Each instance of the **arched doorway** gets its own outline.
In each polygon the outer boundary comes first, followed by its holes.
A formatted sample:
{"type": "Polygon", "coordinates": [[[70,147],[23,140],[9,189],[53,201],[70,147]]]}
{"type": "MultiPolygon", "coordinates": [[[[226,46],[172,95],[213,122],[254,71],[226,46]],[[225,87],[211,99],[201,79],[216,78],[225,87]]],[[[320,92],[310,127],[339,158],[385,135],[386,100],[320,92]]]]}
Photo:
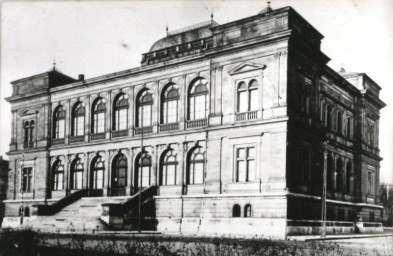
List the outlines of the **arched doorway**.
{"type": "Polygon", "coordinates": [[[90,173],[90,185],[89,183],[90,191],[90,195],[93,196],[101,196],[103,195],[104,177],[104,170],[105,168],[103,159],[99,156],[98,156],[93,159],[93,160],[91,164],[90,173]]]}
{"type": "Polygon", "coordinates": [[[147,187],[151,185],[152,165],[152,160],[150,155],[146,152],[145,151],[142,155],[141,152],[136,159],[135,164],[134,186],[134,191],[138,191],[142,186],[142,188],[147,187]]]}
{"type": "Polygon", "coordinates": [[[118,154],[114,159],[112,163],[111,182],[111,196],[122,196],[126,195],[127,177],[127,159],[125,155],[123,154],[118,154]]]}

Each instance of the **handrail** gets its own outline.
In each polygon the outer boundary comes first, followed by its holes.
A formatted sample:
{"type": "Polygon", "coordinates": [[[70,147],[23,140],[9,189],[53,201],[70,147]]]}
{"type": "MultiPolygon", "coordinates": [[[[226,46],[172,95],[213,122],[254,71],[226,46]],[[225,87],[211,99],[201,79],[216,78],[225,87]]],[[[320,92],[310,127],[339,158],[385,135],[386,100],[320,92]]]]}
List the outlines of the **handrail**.
{"type": "Polygon", "coordinates": [[[81,198],[86,196],[88,195],[88,191],[87,189],[83,189],[75,192],[69,195],[50,205],[34,205],[37,209],[36,214],[39,216],[46,216],[53,215],[60,211],[67,206],[75,202],[81,198]]]}
{"type": "Polygon", "coordinates": [[[102,216],[107,216],[105,215],[114,216],[121,216],[128,212],[127,211],[131,210],[135,208],[139,205],[139,198],[141,197],[142,202],[143,202],[147,199],[151,198],[155,195],[157,194],[157,187],[155,186],[150,186],[135,194],[129,199],[127,201],[120,203],[106,203],[101,205],[103,209],[102,216]],[[142,192],[141,196],[138,195],[142,192]]]}

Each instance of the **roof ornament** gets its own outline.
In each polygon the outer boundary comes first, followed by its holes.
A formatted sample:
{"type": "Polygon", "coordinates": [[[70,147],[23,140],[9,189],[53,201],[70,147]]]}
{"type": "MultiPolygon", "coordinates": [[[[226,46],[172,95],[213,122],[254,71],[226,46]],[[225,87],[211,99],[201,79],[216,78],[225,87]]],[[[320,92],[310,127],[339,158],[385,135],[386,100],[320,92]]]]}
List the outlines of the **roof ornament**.
{"type": "Polygon", "coordinates": [[[267,7],[263,10],[260,12],[258,13],[261,14],[268,13],[272,11],[272,9],[270,5],[271,2],[269,0],[267,3],[267,7]]]}
{"type": "Polygon", "coordinates": [[[54,57],[53,62],[53,71],[57,70],[56,69],[56,62],[54,57]]]}
{"type": "Polygon", "coordinates": [[[169,35],[169,31],[168,24],[167,22],[166,29],[166,35],[168,36],[169,35]]]}
{"type": "Polygon", "coordinates": [[[213,22],[214,14],[212,9],[211,14],[211,22],[213,22]]]}
{"type": "Polygon", "coordinates": [[[345,73],[346,71],[344,68],[344,67],[342,62],[341,67],[339,71],[341,73],[345,73]]]}

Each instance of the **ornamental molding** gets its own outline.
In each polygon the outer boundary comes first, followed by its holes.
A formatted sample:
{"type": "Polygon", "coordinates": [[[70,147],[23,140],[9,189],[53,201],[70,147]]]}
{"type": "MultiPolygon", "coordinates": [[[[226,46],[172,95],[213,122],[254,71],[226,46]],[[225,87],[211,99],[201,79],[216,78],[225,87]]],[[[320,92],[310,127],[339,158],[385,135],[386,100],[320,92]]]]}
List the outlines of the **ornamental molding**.
{"type": "Polygon", "coordinates": [[[264,70],[266,67],[267,66],[263,64],[259,64],[248,62],[244,63],[244,62],[238,65],[234,68],[228,71],[229,74],[231,75],[235,75],[241,73],[255,71],[260,70],[264,70]]]}

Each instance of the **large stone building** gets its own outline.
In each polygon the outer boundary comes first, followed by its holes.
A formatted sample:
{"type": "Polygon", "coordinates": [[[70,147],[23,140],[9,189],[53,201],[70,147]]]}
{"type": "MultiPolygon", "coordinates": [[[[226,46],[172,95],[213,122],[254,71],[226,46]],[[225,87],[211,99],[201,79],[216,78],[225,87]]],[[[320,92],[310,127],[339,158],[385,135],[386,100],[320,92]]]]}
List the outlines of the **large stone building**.
{"type": "Polygon", "coordinates": [[[326,169],[327,232],[353,232],[356,226],[359,231],[380,230],[382,208],[378,203],[379,165],[380,161],[378,145],[379,111],[385,105],[379,98],[380,87],[364,73],[336,72],[327,66],[329,58],[320,50],[322,35],[290,7],[273,10],[269,7],[256,15],[220,25],[212,20],[172,32],[152,45],[148,53],[143,54],[140,67],[88,79],[74,79],[61,73],[56,69],[12,82],[13,95],[7,99],[12,105],[12,139],[9,152],[10,166],[5,226],[31,225],[38,228],[139,229],[138,207],[140,203],[143,228],[165,232],[237,234],[283,237],[289,234],[320,232],[323,174],[326,169]]]}
{"type": "Polygon", "coordinates": [[[4,205],[3,201],[7,198],[7,194],[8,174],[8,161],[2,158],[4,157],[0,156],[0,223],[2,222],[4,215],[4,205]]]}

